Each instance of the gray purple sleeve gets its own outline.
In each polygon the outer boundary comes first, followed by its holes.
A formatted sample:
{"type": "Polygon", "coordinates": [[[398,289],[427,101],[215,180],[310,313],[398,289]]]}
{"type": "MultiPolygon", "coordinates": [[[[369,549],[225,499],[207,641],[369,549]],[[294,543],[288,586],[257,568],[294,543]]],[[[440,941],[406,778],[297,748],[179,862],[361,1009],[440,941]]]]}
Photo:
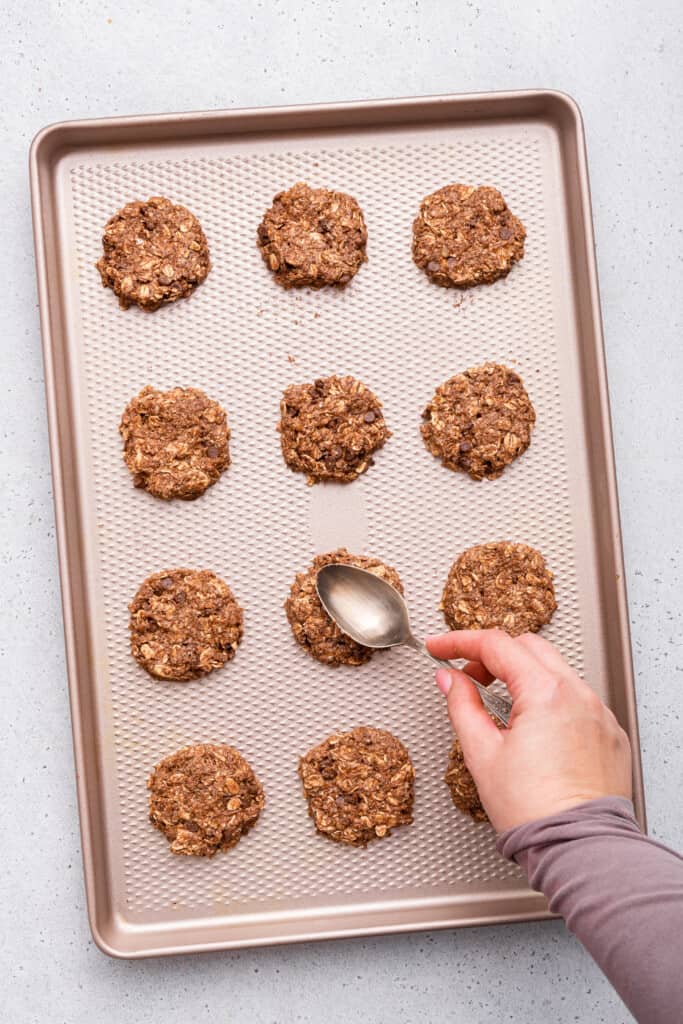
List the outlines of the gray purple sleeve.
{"type": "Polygon", "coordinates": [[[496,845],[504,857],[515,860],[524,870],[532,887],[546,895],[551,910],[563,917],[569,929],[579,938],[639,1022],[646,1024],[680,1024],[683,1020],[683,856],[644,835],[637,825],[630,800],[612,797],[587,802],[567,811],[508,830],[499,836],[496,845]]]}

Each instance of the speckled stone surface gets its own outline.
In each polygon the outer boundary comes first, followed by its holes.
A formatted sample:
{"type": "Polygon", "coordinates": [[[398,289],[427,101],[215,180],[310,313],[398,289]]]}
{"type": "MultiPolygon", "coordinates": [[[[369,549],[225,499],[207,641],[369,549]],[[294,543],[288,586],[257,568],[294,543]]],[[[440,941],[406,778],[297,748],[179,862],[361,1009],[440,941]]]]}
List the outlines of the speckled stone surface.
{"type": "Polygon", "coordinates": [[[4,492],[0,527],[3,594],[0,617],[2,747],[0,801],[3,859],[0,886],[1,1018],[16,1024],[242,1022],[276,1024],[363,1019],[381,1024],[506,1021],[617,1023],[631,1019],[591,961],[559,922],[382,938],[131,963],[109,960],[92,945],[85,914],[65,674],[26,163],[30,139],[47,122],[92,116],[530,87],[563,89],[579,100],[586,123],[615,436],[650,828],[655,837],[683,846],[680,810],[681,730],[678,698],[683,680],[683,557],[677,519],[682,497],[680,386],[682,375],[679,202],[682,11],[672,0],[662,0],[646,12],[635,0],[608,0],[585,16],[580,4],[386,0],[382,3],[295,0],[191,5],[61,2],[36,7],[2,4],[0,194],[4,243],[0,250],[3,287],[1,463],[4,492]]]}

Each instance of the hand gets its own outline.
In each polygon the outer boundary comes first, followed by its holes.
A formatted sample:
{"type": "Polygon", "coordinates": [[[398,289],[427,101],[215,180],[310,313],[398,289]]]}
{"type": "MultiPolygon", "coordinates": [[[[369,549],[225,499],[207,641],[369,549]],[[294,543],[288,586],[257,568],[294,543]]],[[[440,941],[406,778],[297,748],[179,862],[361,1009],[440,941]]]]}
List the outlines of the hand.
{"type": "Polygon", "coordinates": [[[552,644],[532,633],[513,638],[498,630],[459,631],[427,638],[428,650],[441,659],[467,658],[464,671],[441,669],[436,672],[437,683],[447,699],[450,718],[462,746],[464,759],[477,785],[481,800],[497,832],[558,812],[587,801],[606,796],[631,797],[631,760],[629,740],[610,710],[567,663],[552,644]],[[506,683],[514,702],[509,729],[499,730],[488,715],[475,688],[465,672],[487,686],[495,677],[506,683]]]}

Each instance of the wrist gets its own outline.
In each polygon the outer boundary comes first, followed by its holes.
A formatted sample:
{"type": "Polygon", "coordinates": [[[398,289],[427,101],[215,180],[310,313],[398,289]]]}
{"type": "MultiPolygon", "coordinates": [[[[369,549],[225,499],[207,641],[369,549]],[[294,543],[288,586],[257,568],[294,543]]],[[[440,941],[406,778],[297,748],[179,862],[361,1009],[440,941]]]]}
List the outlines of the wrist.
{"type": "Polygon", "coordinates": [[[491,821],[496,832],[500,833],[560,814],[582,805],[606,798],[624,798],[630,801],[632,794],[587,787],[584,789],[535,800],[518,805],[512,804],[493,811],[487,809],[491,821]]]}

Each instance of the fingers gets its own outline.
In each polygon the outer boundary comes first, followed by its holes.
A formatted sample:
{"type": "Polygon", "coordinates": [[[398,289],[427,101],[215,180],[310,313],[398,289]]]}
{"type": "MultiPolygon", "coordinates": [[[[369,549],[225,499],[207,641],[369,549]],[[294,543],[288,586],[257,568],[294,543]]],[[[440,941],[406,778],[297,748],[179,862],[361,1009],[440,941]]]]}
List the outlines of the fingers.
{"type": "Polygon", "coordinates": [[[487,686],[494,681],[494,676],[487,670],[485,666],[478,662],[474,661],[468,661],[463,667],[462,671],[469,677],[474,679],[482,685],[487,686]]]}
{"type": "Polygon", "coordinates": [[[463,658],[483,664],[493,676],[505,682],[514,700],[524,695],[530,696],[547,682],[551,672],[528,647],[499,630],[463,630],[449,633],[442,636],[426,638],[427,647],[432,654],[442,659],[463,658]]]}
{"type": "Polygon", "coordinates": [[[449,717],[462,746],[464,757],[467,763],[476,765],[484,757],[489,756],[501,739],[500,733],[484,708],[479,695],[473,683],[464,673],[458,670],[439,669],[436,674],[437,682],[447,699],[449,717]]]}
{"type": "Polygon", "coordinates": [[[551,671],[567,675],[573,671],[555,646],[547,640],[534,633],[525,633],[516,638],[518,644],[522,645],[546,667],[551,671]]]}
{"type": "Polygon", "coordinates": [[[536,634],[527,633],[517,637],[517,642],[525,647],[531,654],[535,655],[542,664],[555,678],[560,679],[582,693],[584,697],[589,699],[596,695],[584,680],[575,672],[553,644],[536,634]]]}

